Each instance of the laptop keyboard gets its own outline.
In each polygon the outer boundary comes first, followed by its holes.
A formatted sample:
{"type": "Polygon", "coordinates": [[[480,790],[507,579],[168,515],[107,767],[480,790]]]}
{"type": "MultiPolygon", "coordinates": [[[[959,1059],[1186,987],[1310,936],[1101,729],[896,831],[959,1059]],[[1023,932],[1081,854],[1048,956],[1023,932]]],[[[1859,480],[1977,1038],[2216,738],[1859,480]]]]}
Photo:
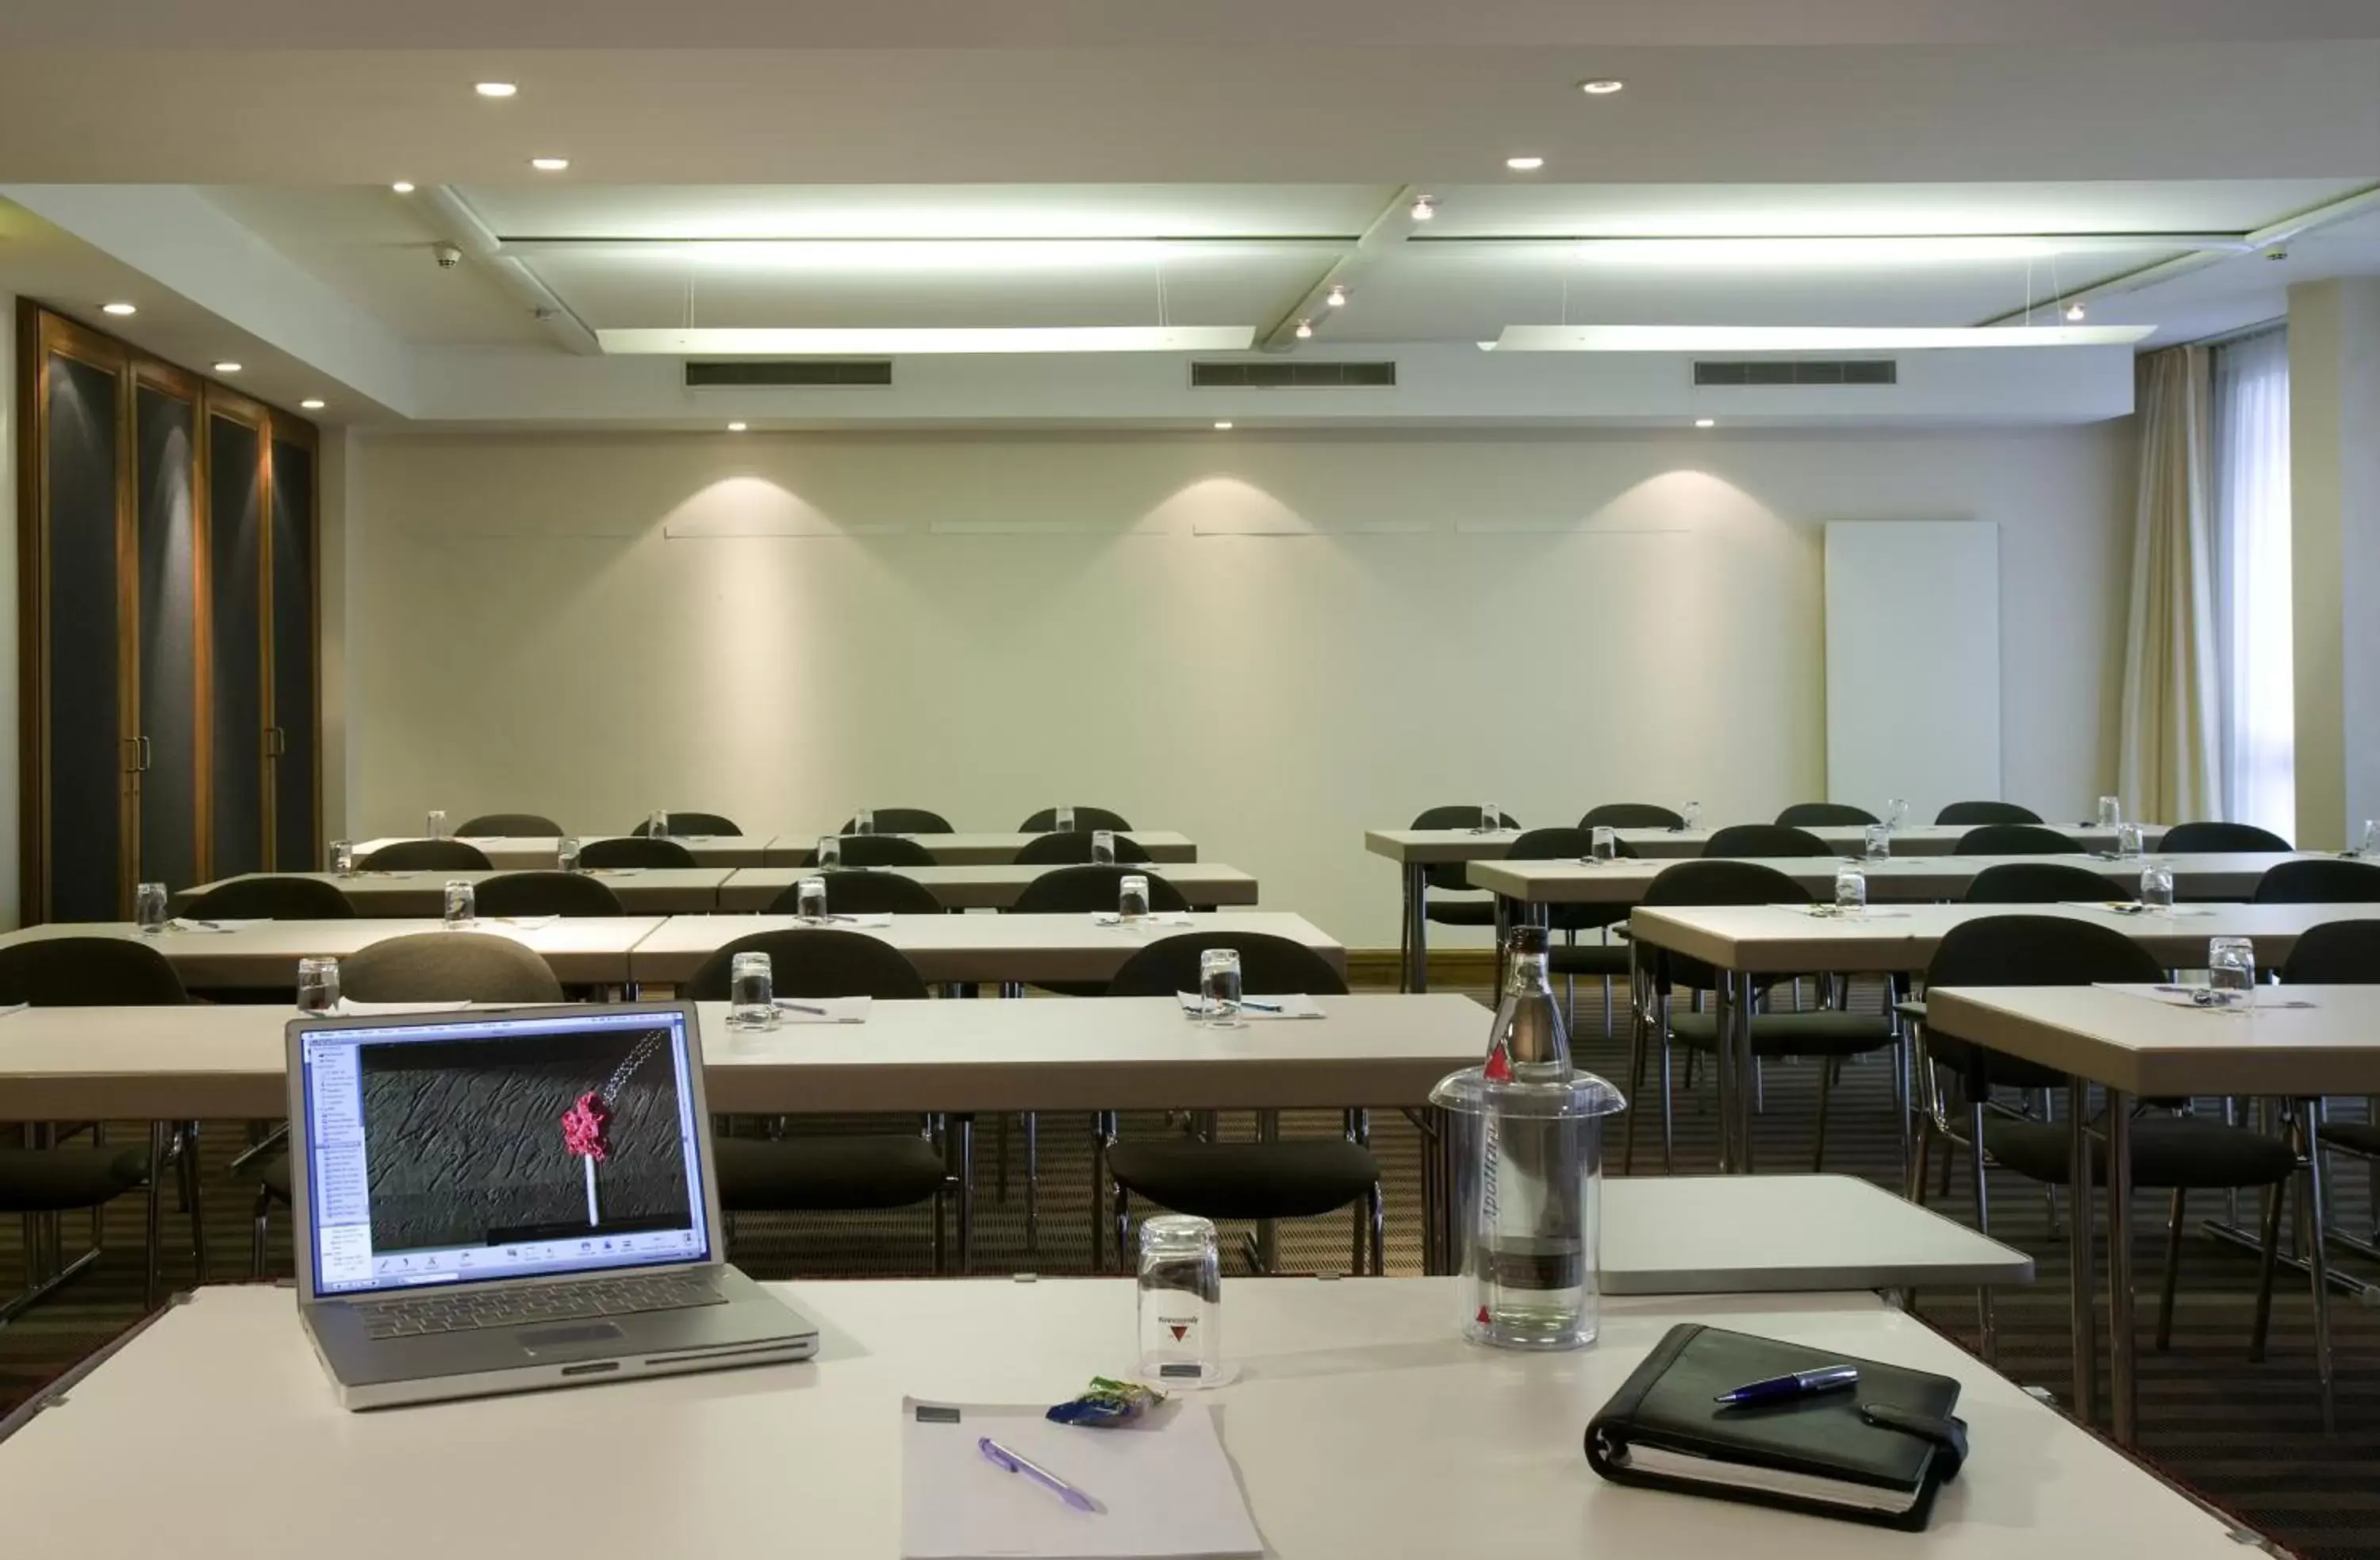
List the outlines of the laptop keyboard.
{"type": "Polygon", "coordinates": [[[443,1334],[579,1319],[589,1319],[723,1303],[725,1298],[707,1278],[691,1274],[617,1277],[568,1283],[521,1285],[474,1292],[429,1294],[354,1304],[370,1339],[443,1334]]]}

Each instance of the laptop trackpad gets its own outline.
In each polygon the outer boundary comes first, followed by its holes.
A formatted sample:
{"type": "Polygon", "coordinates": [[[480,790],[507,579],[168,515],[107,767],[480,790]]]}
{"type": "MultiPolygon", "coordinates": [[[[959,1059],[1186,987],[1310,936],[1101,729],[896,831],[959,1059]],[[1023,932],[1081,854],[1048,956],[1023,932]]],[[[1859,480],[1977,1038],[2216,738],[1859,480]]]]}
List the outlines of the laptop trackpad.
{"type": "Polygon", "coordinates": [[[621,1329],[608,1322],[545,1329],[522,1333],[517,1335],[517,1340],[524,1351],[531,1356],[572,1350],[581,1346],[617,1339],[623,1336],[621,1329]]]}

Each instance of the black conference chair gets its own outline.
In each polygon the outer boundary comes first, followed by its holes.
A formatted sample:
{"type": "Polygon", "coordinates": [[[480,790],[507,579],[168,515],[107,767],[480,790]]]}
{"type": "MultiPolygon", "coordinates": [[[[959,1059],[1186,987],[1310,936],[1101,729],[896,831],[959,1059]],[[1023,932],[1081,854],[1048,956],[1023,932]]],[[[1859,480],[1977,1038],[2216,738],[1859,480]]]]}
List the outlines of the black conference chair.
{"type": "MultiPolygon", "coordinates": [[[[943,1121],[929,1115],[914,1131],[809,1133],[775,1127],[775,1135],[756,1138],[718,1132],[712,1140],[722,1211],[732,1218],[738,1213],[874,1211],[933,1202],[935,1271],[947,1271],[944,1201],[956,1194],[961,1273],[971,1261],[971,1127],[961,1118],[959,1171],[954,1175],[945,1150],[943,1121]]],[[[823,998],[862,996],[882,1001],[926,1000],[928,986],[900,950],[873,936],[837,929],[806,928],[764,932],[739,938],[717,950],[687,982],[684,993],[694,1001],[723,1001],[729,997],[734,957],[756,951],[770,957],[772,992],[778,996],[823,998]]]]}
{"type": "MultiPolygon", "coordinates": [[[[1998,1089],[2063,1091],[2069,1079],[2055,1070],[1936,1033],[1920,1024],[1918,1046],[1922,1127],[1909,1185],[1912,1200],[1923,1202],[1929,1142],[1963,1145],[1971,1155],[1978,1228],[1989,1234],[1988,1168],[2002,1167],[2050,1187],[2067,1186],[2074,1198],[2088,1195],[2070,1187],[2070,1123],[2003,1110],[1993,1099],[1998,1089]],[[1937,1068],[1956,1079],[1957,1115],[1942,1092],[1937,1068]]],[[[2143,1114],[2130,1127],[2133,1187],[2170,1190],[2169,1240],[2158,1312],[2156,1347],[2168,1348],[2187,1197],[2190,1190],[2265,1188],[2263,1268],[2251,1359],[2263,1358],[2283,1198],[2300,1156],[2282,1140],[2191,1115],[2143,1114]]],[[[2155,957],[2115,930],[2061,918],[2011,915],[1966,921],[1943,936],[1925,974],[1928,988],[2157,983],[2166,974],[2155,957]]],[[[1997,1345],[1990,1290],[1977,1290],[1982,1354],[1987,1364],[1996,1359],[1997,1345]]],[[[2104,1184],[2107,1155],[2103,1135],[2093,1134],[2093,1184],[2104,1184]]],[[[2323,1305],[2325,1284],[2318,1274],[2313,1282],[2316,1306],[2323,1305]]]]}
{"type": "MultiPolygon", "coordinates": [[[[0,1325],[80,1274],[101,1256],[103,1204],[146,1183],[145,1294],[152,1308],[162,1300],[163,1168],[172,1163],[190,1220],[191,1246],[198,1282],[206,1281],[207,1261],[198,1176],[196,1122],[152,1122],[148,1147],[109,1145],[103,1124],[26,1123],[20,1147],[0,1150],[0,1213],[24,1215],[26,1287],[0,1303],[0,1325]],[[90,1245],[69,1260],[62,1250],[61,1215],[80,1209],[91,1210],[90,1245]],[[61,1146],[60,1139],[88,1135],[88,1145],[61,1146]]],[[[0,1004],[34,1006],[180,1006],[188,1001],[182,983],[165,957],[147,942],[111,937],[66,936],[24,942],[0,950],[0,1004]]]]}
{"type": "MultiPolygon", "coordinates": [[[[1629,947],[1609,941],[1609,927],[1625,920],[1631,907],[1622,902],[1607,906],[1587,904],[1543,907],[1548,930],[1563,934],[1548,949],[1548,971],[1564,979],[1566,1018],[1575,1023],[1575,981],[1582,976],[1604,981],[1606,1034],[1611,1030],[1613,981],[1627,978],[1631,968],[1629,947]],[[1581,943],[1581,932],[1602,933],[1597,941],[1581,943]]],[[[1512,860],[1567,860],[1592,856],[1594,826],[1575,828],[1548,827],[1525,831],[1515,840],[1506,859],[1512,860]]],[[[1615,840],[1616,856],[1633,859],[1640,854],[1624,839],[1615,840]]]]}
{"type": "MultiPolygon", "coordinates": [[[[830,871],[819,874],[826,885],[828,909],[831,914],[869,915],[881,913],[931,915],[944,914],[944,908],[930,889],[914,879],[886,871],[830,871]]],[[[770,904],[767,913],[780,915],[799,913],[799,884],[795,882],[770,904]]]]}
{"type": "MultiPolygon", "coordinates": [[[[1349,1109],[1337,1139],[1282,1141],[1277,1139],[1278,1113],[1259,1113],[1259,1140],[1248,1142],[1213,1140],[1212,1133],[1122,1142],[1115,1113],[1102,1113],[1096,1136],[1105,1187],[1120,1262],[1131,1252],[1129,1196],[1136,1195],[1162,1208],[1214,1219],[1271,1220],[1318,1215],[1354,1204],[1352,1266],[1362,1271],[1368,1230],[1371,1273],[1384,1272],[1384,1238],[1378,1164],[1369,1151],[1367,1114],[1349,1109]]],[[[1108,988],[1110,996],[1170,996],[1197,988],[1200,955],[1208,948],[1232,947],[1241,955],[1243,989],[1247,994],[1344,994],[1346,981],[1318,952],[1289,940],[1260,933],[1191,932],[1161,938],[1128,958],[1108,988]]],[[[1252,1263],[1261,1271],[1269,1264],[1270,1241],[1261,1239],[1252,1247],[1252,1263]]],[[[1101,1267],[1101,1217],[1094,1208],[1093,1269],[1101,1267]]]]}
{"type": "Polygon", "coordinates": [[[579,872],[538,871],[504,873],[480,881],[473,896],[477,914],[489,917],[536,916],[616,917],[625,913],[618,896],[605,883],[579,872]]]}
{"type": "MultiPolygon", "coordinates": [[[[1075,830],[1086,832],[1105,830],[1120,834],[1127,832],[1133,827],[1120,813],[1099,807],[1077,806],[1073,809],[1075,830]]],[[[1023,834],[1038,834],[1052,832],[1057,829],[1057,809],[1042,809],[1027,817],[1014,832],[1023,834]]]]}
{"type": "MultiPolygon", "coordinates": [[[[741,831],[732,821],[721,815],[696,811],[671,811],[666,818],[666,834],[671,836],[740,836],[741,831]]],[[[638,837],[650,835],[650,818],[638,823],[629,833],[638,837]]]]}
{"type": "Polygon", "coordinates": [[[1953,853],[1961,856],[2012,856],[2085,855],[2084,846],[2065,834],[2036,824],[1988,824],[1972,828],[1959,839],[1953,853]]]}
{"type": "Polygon", "coordinates": [[[578,860],[582,870],[638,868],[694,868],[699,864],[690,849],[674,839],[631,835],[591,839],[581,845],[578,860]]]}
{"type": "Polygon", "coordinates": [[[1683,816],[1671,809],[1654,804],[1624,802],[1599,805],[1590,809],[1579,821],[1579,827],[1586,829],[1601,826],[1622,828],[1683,830],[1683,816]]]}
{"type": "MultiPolygon", "coordinates": [[[[1720,974],[1706,962],[1649,946],[1640,969],[1649,983],[1648,1003],[1637,1008],[1631,1063],[1631,1097],[1639,1097],[1649,1050],[1657,1049],[1660,1082],[1662,1149],[1665,1172],[1674,1169],[1674,1113],[1670,1062],[1672,1042],[1714,1057],[1719,1042],[1719,1017],[1716,1010],[1676,1012],[1672,1004],[1677,992],[1717,992],[1720,974]]],[[[1851,1057],[1900,1046],[1903,1036],[1892,1014],[1861,1014],[1829,1008],[1782,1013],[1765,1011],[1767,992],[1788,977],[1763,978],[1758,1005],[1750,1017],[1754,1063],[1783,1057],[1812,1057],[1821,1064],[1814,1168],[1823,1168],[1832,1085],[1842,1063],[1851,1057]]],[[[1641,903],[1647,908],[1808,904],[1813,896],[1786,874],[1756,861],[1706,859],[1681,862],[1663,871],[1648,886],[1641,903]]],[[[1623,1171],[1633,1164],[1634,1111],[1623,1145],[1623,1171]]],[[[1907,1071],[1895,1057],[1896,1097],[1907,1071]]],[[[1906,1149],[1907,1111],[1899,1109],[1906,1149]]]]}
{"type": "Polygon", "coordinates": [[[462,840],[451,838],[435,839],[420,838],[396,841],[370,853],[358,863],[358,870],[382,871],[492,871],[489,858],[477,847],[462,840]]]}
{"type": "Polygon", "coordinates": [[[1775,821],[1777,824],[1805,828],[1828,826],[1864,826],[1876,824],[1881,821],[1864,810],[1851,805],[1828,802],[1804,802],[1791,805],[1782,810],[1775,821]]]}
{"type": "MultiPolygon", "coordinates": [[[[928,810],[896,807],[872,810],[872,824],[875,832],[885,834],[950,834],[954,832],[952,824],[940,814],[928,810]]],[[[845,822],[841,831],[844,835],[856,835],[856,817],[845,822]]]]}
{"type": "Polygon", "coordinates": [[[318,878],[277,875],[259,875],[232,879],[187,902],[180,914],[190,920],[244,920],[249,919],[310,920],[355,919],[355,909],[344,892],[334,884],[318,878]]]}
{"type": "Polygon", "coordinates": [[[1085,913],[1115,910],[1119,900],[1121,879],[1128,874],[1147,877],[1152,912],[1186,912],[1190,907],[1177,887],[1159,874],[1135,874],[1130,865],[1076,864],[1054,868],[1038,875],[1023,888],[1011,908],[1011,913],[1085,913]]]}
{"type": "Polygon", "coordinates": [[[1970,881],[1963,901],[1968,904],[2030,905],[2106,901],[2118,892],[2108,881],[2082,867],[2061,861],[2014,860],[1985,867],[1970,881]]]}
{"type": "Polygon", "coordinates": [[[474,837],[529,837],[560,836],[566,833],[558,823],[542,815],[525,812],[500,812],[477,816],[466,822],[455,831],[457,835],[474,837]]]}
{"type": "MultiPolygon", "coordinates": [[[[840,840],[842,864],[850,867],[930,867],[939,864],[932,851],[918,841],[895,835],[843,835],[840,840]]],[[[816,865],[815,849],[806,855],[805,865],[816,865]]]]}
{"type": "MultiPolygon", "coordinates": [[[[1092,862],[1093,832],[1076,831],[1065,833],[1046,833],[1025,842],[1013,859],[1018,865],[1062,865],[1092,862]]],[[[1116,862],[1147,864],[1151,859],[1149,852],[1128,835],[1115,834],[1112,838],[1116,862]]]]}
{"type": "MultiPolygon", "coordinates": [[[[1815,858],[1838,856],[1839,852],[1821,838],[1803,828],[1779,824],[1751,823],[1726,826],[1715,832],[1706,843],[1702,855],[1706,859],[1815,858]]],[[[1796,889],[1796,899],[1806,898],[1806,892],[1796,889]]]]}
{"type": "MultiPolygon", "coordinates": [[[[1426,884],[1424,912],[1427,920],[1439,924],[1487,927],[1496,922],[1493,897],[1479,896],[1470,890],[1464,862],[1433,864],[1425,869],[1426,884]],[[1432,889],[1440,893],[1463,892],[1467,896],[1454,900],[1429,897],[1432,889]]],[[[1475,806],[1449,805],[1428,808],[1416,816],[1410,827],[1416,830],[1475,829],[1481,825],[1484,810],[1475,806]]],[[[1498,822],[1502,829],[1514,830],[1520,826],[1510,815],[1500,812],[1498,822]]]]}
{"type": "MultiPolygon", "coordinates": [[[[2380,919],[2325,922],[2310,928],[2297,938],[2278,974],[2283,985],[2380,985],[2380,919]]],[[[2362,1121],[2330,1119],[2326,1108],[2319,1137],[2323,1149],[2346,1152],[2365,1161],[2372,1191],[2380,1191],[2380,1095],[2364,1099],[2362,1121]]],[[[2329,1238],[2367,1257],[2380,1257],[2380,1197],[2366,1196],[2374,1225],[2362,1238],[2333,1229],[2329,1238]]],[[[2362,866],[2355,862],[2324,861],[2292,865],[2362,866]]],[[[2362,870],[2380,875],[2380,869],[2362,865],[2362,870]]],[[[2335,1198],[2325,1203],[2335,1211],[2335,1198]]]]}
{"type": "Polygon", "coordinates": [[[2356,860],[2331,859],[2309,859],[2276,864],[2261,876],[2252,899],[2258,904],[2287,904],[2380,903],[2380,865],[2356,860]]]}
{"type": "Polygon", "coordinates": [[[2293,848],[2289,842],[2276,834],[2252,824],[2226,822],[2192,822],[2175,825],[2166,832],[2157,847],[2160,854],[2228,853],[2288,853],[2293,848]]]}
{"type": "Polygon", "coordinates": [[[1998,800],[1968,800],[1951,803],[1941,809],[1936,819],[1937,825],[1972,827],[1993,824],[2039,824],[2044,822],[2036,812],[2019,805],[1998,800]]]}

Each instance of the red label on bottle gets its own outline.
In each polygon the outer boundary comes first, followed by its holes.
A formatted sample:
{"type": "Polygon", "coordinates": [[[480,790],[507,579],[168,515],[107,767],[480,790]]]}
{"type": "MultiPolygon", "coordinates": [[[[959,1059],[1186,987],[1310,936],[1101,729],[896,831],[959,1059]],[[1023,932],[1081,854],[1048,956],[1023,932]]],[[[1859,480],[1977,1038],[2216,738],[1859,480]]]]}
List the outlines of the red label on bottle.
{"type": "Polygon", "coordinates": [[[1500,1044],[1491,1053],[1483,1068],[1483,1076],[1487,1080],[1498,1082],[1509,1082],[1513,1076],[1509,1055],[1505,1049],[1500,1044]]]}
{"type": "Polygon", "coordinates": [[[1484,1329],[1491,1326],[1491,1320],[1488,1309],[1483,1304],[1477,1310],[1475,1322],[1478,1326],[1484,1329]]]}

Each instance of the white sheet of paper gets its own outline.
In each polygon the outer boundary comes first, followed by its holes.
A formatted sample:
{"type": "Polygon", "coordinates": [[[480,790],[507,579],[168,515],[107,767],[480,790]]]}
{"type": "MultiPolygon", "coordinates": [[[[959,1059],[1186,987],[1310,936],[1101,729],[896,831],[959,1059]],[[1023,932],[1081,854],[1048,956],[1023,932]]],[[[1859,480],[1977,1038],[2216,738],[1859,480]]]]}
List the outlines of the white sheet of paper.
{"type": "Polygon", "coordinates": [[[893,925],[894,918],[891,912],[880,912],[857,914],[831,912],[826,922],[829,926],[848,929],[889,929],[893,925]]]}
{"type": "Polygon", "coordinates": [[[1188,926],[1195,924],[1189,915],[1178,912],[1156,912],[1126,923],[1118,912],[1097,911],[1090,913],[1093,924],[1104,927],[1188,926]]]}
{"type": "MultiPolygon", "coordinates": [[[[1314,997],[1300,993],[1247,993],[1243,1003],[1242,1017],[1250,1021],[1287,1019],[1318,1019],[1327,1017],[1314,997]]],[[[1196,1018],[1200,1011],[1200,1001],[1196,993],[1178,991],[1177,997],[1186,1017],[1196,1018]]]]}
{"type": "Polygon", "coordinates": [[[1223,1448],[1209,1405],[1176,1397],[1137,1425],[1099,1430],[1052,1424],[1039,1407],[931,1405],[933,1410],[956,1408],[958,1422],[919,1422],[917,1399],[903,1401],[903,1554],[906,1560],[1156,1560],[1262,1554],[1263,1545],[1223,1448]],[[1078,1511],[1035,1480],[996,1466],[982,1455],[978,1441],[986,1436],[1045,1469],[1098,1502],[1098,1512],[1078,1511]]]}
{"type": "Polygon", "coordinates": [[[2134,901],[2089,901],[2085,902],[2064,902],[2076,907],[2100,910],[2122,916],[2147,919],[2188,919],[2210,917],[2215,911],[2205,907],[2178,906],[2166,908],[2152,908],[2134,901]]]}
{"type": "MultiPolygon", "coordinates": [[[[2212,1003],[2201,1001],[2193,993],[2211,989],[2203,985],[2147,985],[2100,982],[2099,988],[2142,997],[2166,1005],[2187,1008],[2196,1008],[2214,1013],[2239,1013],[2250,1011],[2250,1005],[2234,1002],[2212,1003]]],[[[2267,987],[2255,993],[2254,1009],[2312,1009],[2319,1005],[2313,1001],[2283,994],[2267,987]]]]}
{"type": "Polygon", "coordinates": [[[1904,909],[1893,909],[1869,907],[1854,912],[1845,913],[1829,902],[1794,908],[1815,919],[1838,919],[1854,921],[1882,920],[1909,919],[1909,912],[1904,909]]]}
{"type": "Polygon", "coordinates": [[[0,1018],[9,1017],[26,1011],[30,1006],[30,1003],[18,1003],[11,1005],[0,1005],[0,1018]]]}
{"type": "Polygon", "coordinates": [[[195,920],[185,918],[175,918],[166,924],[175,931],[220,933],[234,932],[265,923],[265,918],[225,920],[195,920]]]}
{"type": "Polygon", "coordinates": [[[834,998],[775,998],[774,1004],[779,1024],[857,1024],[867,1022],[872,998],[865,995],[834,998]]]}
{"type": "Polygon", "coordinates": [[[525,930],[535,930],[551,926],[560,921],[563,918],[558,914],[502,916],[487,918],[492,924],[525,930]]]}
{"type": "Polygon", "coordinates": [[[388,1002],[361,1002],[343,996],[338,1001],[336,1011],[341,1016],[370,1016],[411,1013],[461,1011],[472,1005],[468,1000],[388,1002]]]}

